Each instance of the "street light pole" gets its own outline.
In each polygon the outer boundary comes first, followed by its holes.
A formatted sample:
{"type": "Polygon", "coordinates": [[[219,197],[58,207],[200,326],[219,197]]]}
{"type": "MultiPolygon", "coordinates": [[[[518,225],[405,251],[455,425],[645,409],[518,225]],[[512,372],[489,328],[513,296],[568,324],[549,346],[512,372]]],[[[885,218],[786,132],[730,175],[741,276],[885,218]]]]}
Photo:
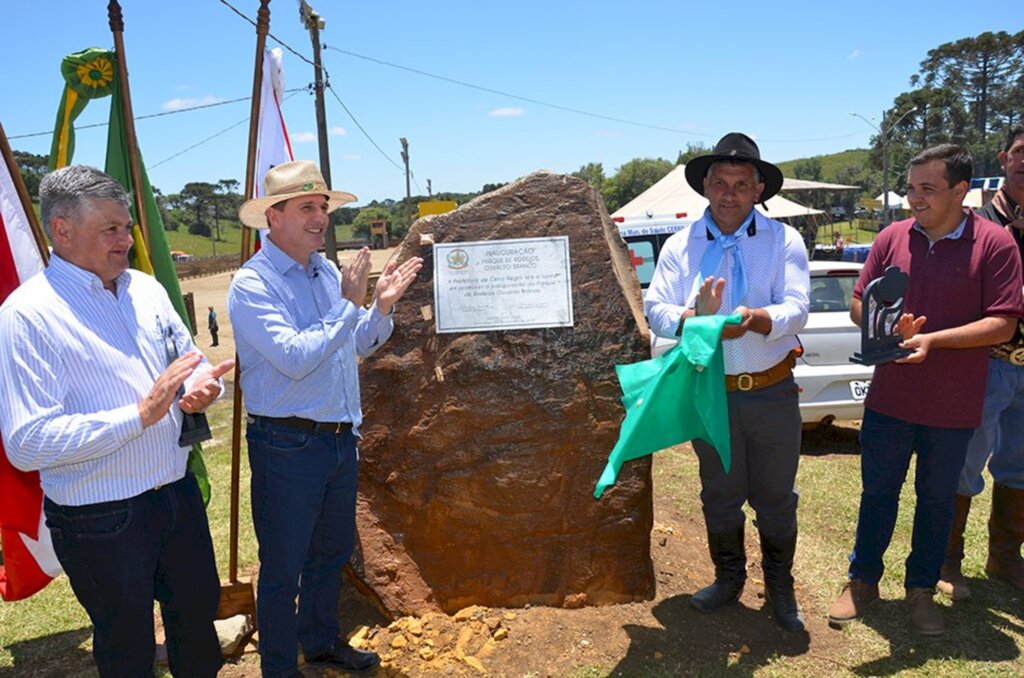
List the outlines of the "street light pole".
{"type": "Polygon", "coordinates": [[[888,149],[893,131],[904,118],[917,110],[917,106],[912,106],[892,124],[885,126],[886,110],[882,112],[881,128],[857,112],[850,112],[851,116],[858,117],[878,132],[881,141],[883,160],[883,213],[885,222],[891,221],[889,202],[889,192],[888,173],[889,169],[888,156],[888,149]]]}

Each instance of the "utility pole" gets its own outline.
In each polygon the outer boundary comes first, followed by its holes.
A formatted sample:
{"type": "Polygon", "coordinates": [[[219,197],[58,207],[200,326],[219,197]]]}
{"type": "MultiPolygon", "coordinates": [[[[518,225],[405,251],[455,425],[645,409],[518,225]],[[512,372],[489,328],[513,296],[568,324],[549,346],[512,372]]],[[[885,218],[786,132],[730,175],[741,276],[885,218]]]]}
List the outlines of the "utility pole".
{"type": "Polygon", "coordinates": [[[411,226],[412,220],[412,210],[411,195],[410,178],[409,161],[408,142],[406,138],[402,137],[400,141],[402,148],[401,156],[405,165],[406,189],[406,203],[407,221],[411,226]]]}
{"type": "Polygon", "coordinates": [[[432,198],[432,188],[431,179],[427,178],[426,181],[428,193],[428,197],[432,198]]]}
{"type": "MultiPolygon", "coordinates": [[[[878,132],[882,148],[883,178],[883,226],[891,222],[889,199],[889,156],[888,151],[890,142],[895,129],[903,119],[917,110],[917,106],[913,106],[892,123],[886,126],[886,116],[887,112],[883,109],[880,125],[876,125],[865,117],[855,112],[851,112],[851,116],[857,117],[868,124],[878,132]]],[[[891,113],[896,113],[898,109],[894,108],[891,113]]]]}
{"type": "MultiPolygon", "coordinates": [[[[314,57],[315,103],[319,148],[319,161],[320,169],[328,188],[332,188],[326,117],[324,102],[324,83],[319,32],[325,28],[325,22],[315,10],[304,0],[300,0],[300,19],[310,34],[314,57]]],[[[328,215],[329,224],[325,234],[325,256],[337,265],[337,245],[335,229],[328,215]]]]}

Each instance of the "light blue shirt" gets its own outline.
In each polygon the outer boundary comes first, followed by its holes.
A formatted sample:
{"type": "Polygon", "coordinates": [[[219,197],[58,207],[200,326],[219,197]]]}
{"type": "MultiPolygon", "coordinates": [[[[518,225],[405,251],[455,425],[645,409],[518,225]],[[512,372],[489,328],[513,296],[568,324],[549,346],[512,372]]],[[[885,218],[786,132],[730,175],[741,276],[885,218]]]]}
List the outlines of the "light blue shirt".
{"type": "MultiPolygon", "coordinates": [[[[754,210],[756,235],[742,237],[737,244],[747,282],[746,307],[765,309],[772,320],[772,328],[768,336],[749,331],[740,337],[722,342],[726,374],[764,371],[780,362],[799,345],[796,335],[806,325],[809,302],[809,265],[802,238],[797,231],[754,210]]],[[[675,337],[683,312],[693,308],[701,284],[700,263],[710,244],[706,222],[710,217],[709,210],[703,217],[670,237],[660,252],[656,269],[645,297],[645,310],[651,330],[660,337],[675,337]]],[[[734,248],[725,253],[716,276],[726,280],[720,314],[731,314],[738,303],[731,298],[734,248]]]]}
{"type": "Polygon", "coordinates": [[[180,320],[162,286],[152,276],[130,269],[116,279],[116,295],[110,293],[96,275],[53,254],[47,268],[18,287],[0,308],[0,426],[9,461],[22,471],[38,470],[44,494],[60,505],[82,505],[127,498],[184,477],[189,449],[177,446],[183,413],[175,404],[159,422],[144,429],[137,406],[169,363],[165,339],[169,331],[180,354],[195,350],[189,333],[180,320]]]}
{"type": "MultiPolygon", "coordinates": [[[[953,240],[961,238],[965,230],[967,219],[967,215],[965,214],[964,218],[955,230],[938,239],[940,240],[947,239],[953,240]]],[[[924,228],[915,220],[912,226],[912,229],[924,235],[928,240],[930,253],[937,241],[939,240],[933,241],[924,228]]]]}
{"type": "Polygon", "coordinates": [[[358,307],[341,296],[341,277],[336,265],[313,252],[304,268],[266,237],[261,248],[235,275],[228,294],[228,309],[241,368],[241,387],[249,414],[277,417],[296,416],[320,422],[351,422],[356,433],[362,421],[360,403],[357,356],[367,356],[388,339],[393,329],[392,317],[379,314],[375,304],[370,311],[358,307]]]}

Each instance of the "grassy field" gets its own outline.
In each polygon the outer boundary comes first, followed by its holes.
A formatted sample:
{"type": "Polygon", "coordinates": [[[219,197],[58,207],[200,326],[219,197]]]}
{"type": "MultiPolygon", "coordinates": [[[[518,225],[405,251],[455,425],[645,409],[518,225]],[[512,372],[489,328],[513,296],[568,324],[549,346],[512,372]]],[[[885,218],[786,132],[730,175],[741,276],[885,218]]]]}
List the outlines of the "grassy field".
{"type": "MultiPolygon", "coordinates": [[[[914,496],[911,482],[905,486],[896,533],[886,558],[887,573],[881,584],[883,601],[874,606],[864,621],[816,639],[813,634],[809,648],[794,656],[779,654],[733,666],[695,661],[685,672],[690,675],[798,676],[906,676],[928,678],[947,676],[1024,676],[1024,595],[1002,584],[987,580],[983,573],[989,493],[977,497],[968,527],[965,572],[972,581],[974,600],[954,605],[940,597],[948,624],[947,634],[938,639],[924,639],[910,630],[902,597],[903,562],[908,554],[914,496]]],[[[808,617],[823,619],[844,581],[848,554],[853,542],[860,488],[859,458],[855,453],[855,430],[828,428],[808,435],[799,475],[801,533],[795,569],[799,597],[808,617]]],[[[0,604],[0,675],[95,676],[88,653],[92,640],[88,618],[75,600],[65,577],[61,577],[40,594],[26,601],[0,604]],[[46,667],[38,672],[25,673],[25,666],[46,667]]],[[[230,468],[230,403],[222,401],[210,411],[215,440],[207,446],[206,457],[215,493],[208,511],[221,575],[226,578],[228,533],[228,487],[230,468]]],[[[699,516],[697,464],[688,447],[677,447],[655,456],[654,477],[656,495],[679,506],[681,511],[699,516]]],[[[254,570],[257,547],[248,517],[248,468],[243,460],[240,560],[243,575],[254,570]]],[[[582,663],[573,671],[562,674],[579,678],[609,675],[615,667],[582,663]]],[[[677,674],[656,670],[643,675],[668,676],[677,674]]]]}
{"type": "MultiPolygon", "coordinates": [[[[197,257],[205,257],[240,252],[242,230],[236,223],[221,220],[220,239],[215,241],[213,238],[190,234],[186,230],[166,231],[168,245],[172,251],[182,251],[197,257]]],[[[336,240],[346,240],[352,238],[352,225],[343,225],[336,228],[336,240]]]]}

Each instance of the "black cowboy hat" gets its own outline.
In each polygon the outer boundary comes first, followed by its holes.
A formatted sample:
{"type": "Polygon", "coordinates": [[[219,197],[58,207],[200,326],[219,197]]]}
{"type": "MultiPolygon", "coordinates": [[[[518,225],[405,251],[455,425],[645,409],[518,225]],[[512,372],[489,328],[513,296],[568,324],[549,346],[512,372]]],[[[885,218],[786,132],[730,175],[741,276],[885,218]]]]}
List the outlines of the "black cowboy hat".
{"type": "Polygon", "coordinates": [[[750,162],[758,169],[763,179],[765,186],[759,202],[764,202],[778,193],[783,186],[783,174],[776,166],[761,159],[758,147],[751,138],[742,133],[734,132],[723,136],[710,154],[691,159],[685,166],[685,176],[688,183],[698,194],[704,196],[703,180],[711,164],[718,161],[750,162]]]}

